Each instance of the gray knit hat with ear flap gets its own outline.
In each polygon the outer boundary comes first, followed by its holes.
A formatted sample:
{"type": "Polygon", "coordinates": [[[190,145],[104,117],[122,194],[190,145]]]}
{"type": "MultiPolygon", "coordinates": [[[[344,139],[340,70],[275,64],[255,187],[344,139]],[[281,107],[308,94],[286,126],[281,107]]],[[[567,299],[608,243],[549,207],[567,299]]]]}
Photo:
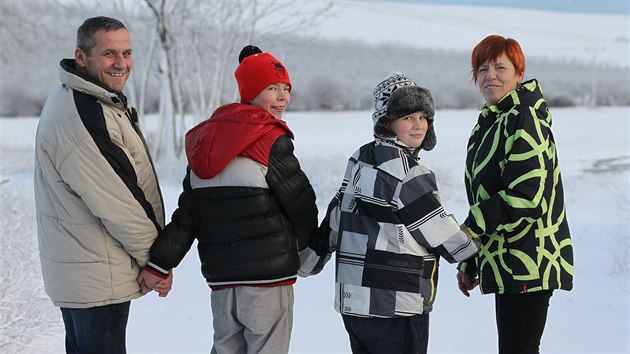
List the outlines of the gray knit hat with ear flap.
{"type": "Polygon", "coordinates": [[[433,123],[435,112],[435,105],[430,91],[417,85],[403,74],[399,72],[393,72],[387,75],[386,79],[377,85],[374,91],[375,103],[375,111],[373,115],[374,129],[374,135],[381,138],[390,139],[396,137],[395,133],[389,129],[388,123],[404,116],[417,112],[422,112],[426,114],[429,126],[422,144],[421,148],[427,151],[432,150],[436,144],[436,136],[433,123]]]}
{"type": "Polygon", "coordinates": [[[386,115],[390,96],[395,90],[399,88],[416,84],[405,76],[405,75],[399,72],[390,72],[385,78],[385,79],[376,86],[373,92],[374,98],[375,111],[372,116],[374,125],[374,132],[376,136],[383,137],[391,137],[395,136],[385,125],[383,119],[386,115]],[[380,134],[385,132],[385,135],[380,134]]]}

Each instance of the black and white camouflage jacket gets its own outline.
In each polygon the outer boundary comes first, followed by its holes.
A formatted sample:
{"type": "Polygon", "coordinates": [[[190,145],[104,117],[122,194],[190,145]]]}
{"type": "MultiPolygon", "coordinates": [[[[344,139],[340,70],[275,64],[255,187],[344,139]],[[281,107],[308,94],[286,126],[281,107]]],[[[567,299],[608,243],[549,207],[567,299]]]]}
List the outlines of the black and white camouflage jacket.
{"type": "Polygon", "coordinates": [[[477,252],[477,247],[460,229],[458,222],[443,209],[440,200],[435,175],[415,158],[410,150],[394,142],[378,139],[358,149],[349,159],[342,185],[330,204],[325,218],[311,247],[301,252],[302,265],[299,274],[303,276],[317,274],[336,250],[336,286],[335,309],[342,314],[370,317],[385,317],[408,316],[430,312],[436,293],[439,258],[443,257],[450,263],[466,260],[477,252]]]}

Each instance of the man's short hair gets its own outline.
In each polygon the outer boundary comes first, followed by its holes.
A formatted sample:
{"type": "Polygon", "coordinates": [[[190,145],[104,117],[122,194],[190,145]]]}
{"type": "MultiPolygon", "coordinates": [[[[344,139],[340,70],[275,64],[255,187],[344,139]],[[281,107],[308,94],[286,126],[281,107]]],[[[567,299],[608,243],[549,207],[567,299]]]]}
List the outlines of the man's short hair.
{"type": "Polygon", "coordinates": [[[127,29],[121,21],[109,17],[101,16],[86,19],[77,31],[77,47],[87,54],[85,55],[90,55],[91,50],[95,45],[94,35],[97,31],[102,30],[111,31],[121,29],[127,29]]]}

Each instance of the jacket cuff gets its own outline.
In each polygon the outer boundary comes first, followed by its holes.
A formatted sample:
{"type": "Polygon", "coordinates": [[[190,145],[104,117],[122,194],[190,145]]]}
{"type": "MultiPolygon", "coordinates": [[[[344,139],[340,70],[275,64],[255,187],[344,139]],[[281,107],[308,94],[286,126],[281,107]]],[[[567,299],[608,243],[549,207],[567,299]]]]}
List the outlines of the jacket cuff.
{"type": "Polygon", "coordinates": [[[474,217],[471,212],[469,215],[463,223],[472,237],[473,238],[478,238],[482,233],[483,235],[483,231],[475,222],[474,217]]]}
{"type": "Polygon", "coordinates": [[[467,260],[459,263],[457,267],[457,270],[465,273],[471,276],[477,276],[478,270],[476,264],[476,257],[474,256],[467,260]]]}
{"type": "Polygon", "coordinates": [[[150,261],[149,262],[144,268],[146,270],[152,274],[157,276],[163,279],[167,278],[169,274],[169,270],[164,269],[155,264],[150,261]]]}

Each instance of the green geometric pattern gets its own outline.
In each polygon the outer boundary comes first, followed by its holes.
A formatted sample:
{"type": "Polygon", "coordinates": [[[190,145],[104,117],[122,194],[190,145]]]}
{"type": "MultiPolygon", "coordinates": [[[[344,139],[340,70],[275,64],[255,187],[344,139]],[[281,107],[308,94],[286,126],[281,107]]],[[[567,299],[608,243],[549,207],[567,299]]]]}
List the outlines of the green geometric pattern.
{"type": "Polygon", "coordinates": [[[460,270],[480,275],[480,285],[482,293],[517,293],[553,289],[571,290],[573,274],[573,250],[566,215],[561,177],[551,125],[552,117],[547,108],[541,89],[535,79],[522,84],[495,105],[484,106],[468,143],[465,178],[470,210],[466,223],[472,234],[481,240],[479,256],[473,261],[460,264],[460,270]]]}

